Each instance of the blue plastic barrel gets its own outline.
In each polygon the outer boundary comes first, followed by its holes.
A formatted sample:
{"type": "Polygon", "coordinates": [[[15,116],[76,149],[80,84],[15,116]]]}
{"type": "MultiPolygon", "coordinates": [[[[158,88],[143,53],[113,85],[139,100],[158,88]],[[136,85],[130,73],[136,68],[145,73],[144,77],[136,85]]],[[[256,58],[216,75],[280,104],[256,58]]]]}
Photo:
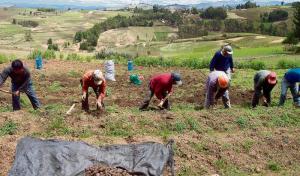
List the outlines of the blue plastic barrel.
{"type": "Polygon", "coordinates": [[[134,69],[133,62],[132,60],[128,60],[128,71],[132,71],[134,69]]]}
{"type": "Polygon", "coordinates": [[[42,61],[42,57],[41,56],[37,56],[35,60],[35,63],[36,69],[42,69],[43,64],[42,61]]]}

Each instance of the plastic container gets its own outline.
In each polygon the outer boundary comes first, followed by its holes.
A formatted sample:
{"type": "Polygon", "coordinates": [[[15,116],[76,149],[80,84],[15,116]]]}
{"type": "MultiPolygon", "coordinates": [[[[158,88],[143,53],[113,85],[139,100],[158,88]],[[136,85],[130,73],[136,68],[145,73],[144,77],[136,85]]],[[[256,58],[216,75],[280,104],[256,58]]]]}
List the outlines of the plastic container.
{"type": "Polygon", "coordinates": [[[132,60],[128,60],[128,71],[132,71],[134,69],[133,62],[132,60]]]}
{"type": "Polygon", "coordinates": [[[41,56],[37,56],[35,60],[35,65],[36,69],[42,69],[43,65],[42,58],[41,56]]]}

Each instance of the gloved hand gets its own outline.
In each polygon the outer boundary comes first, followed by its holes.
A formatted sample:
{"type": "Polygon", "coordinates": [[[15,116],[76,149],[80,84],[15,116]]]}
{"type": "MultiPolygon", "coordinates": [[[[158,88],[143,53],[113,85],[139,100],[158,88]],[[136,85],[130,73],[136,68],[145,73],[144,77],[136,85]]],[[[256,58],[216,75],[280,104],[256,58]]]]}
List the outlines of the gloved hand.
{"type": "Polygon", "coordinates": [[[86,99],[87,95],[86,91],[85,93],[84,91],[82,95],[82,100],[84,101],[86,99]]]}

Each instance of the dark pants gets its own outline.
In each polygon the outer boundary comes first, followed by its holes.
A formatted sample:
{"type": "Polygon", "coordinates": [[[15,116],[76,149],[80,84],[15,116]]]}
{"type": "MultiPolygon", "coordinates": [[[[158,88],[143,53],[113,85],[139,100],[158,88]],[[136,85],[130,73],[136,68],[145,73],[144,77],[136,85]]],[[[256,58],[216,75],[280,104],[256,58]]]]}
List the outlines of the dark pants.
{"type": "MultiPolygon", "coordinates": [[[[83,101],[82,99],[82,109],[86,111],[90,110],[89,109],[89,103],[88,98],[89,94],[87,90],[86,97],[83,101]]],[[[96,96],[97,101],[100,95],[99,88],[99,87],[95,88],[93,88],[94,91],[96,95],[96,96]]],[[[105,107],[103,101],[101,101],[102,107],[103,108],[105,107]]],[[[83,84],[82,80],[80,80],[81,86],[83,86],[83,84]]],[[[97,104],[97,106],[97,111],[99,108],[97,104]]]]}
{"type": "MultiPolygon", "coordinates": [[[[154,95],[154,91],[149,87],[148,95],[147,96],[143,102],[139,109],[142,110],[143,110],[147,109],[151,100],[154,95]]],[[[170,107],[169,100],[167,99],[164,103],[162,107],[165,109],[168,109],[169,111],[170,107]]],[[[165,98],[166,97],[168,93],[166,92],[163,93],[163,98],[165,98]]]]}
{"type": "Polygon", "coordinates": [[[271,92],[275,85],[276,84],[272,85],[269,85],[271,84],[264,83],[262,87],[259,87],[255,88],[255,92],[253,96],[252,102],[252,106],[253,108],[257,106],[259,104],[259,100],[261,96],[261,92],[262,90],[263,92],[262,96],[263,95],[265,97],[266,101],[267,104],[263,104],[266,106],[269,106],[271,102],[271,92]]]}
{"type": "MultiPolygon", "coordinates": [[[[36,95],[31,81],[29,81],[27,85],[26,85],[21,89],[19,90],[19,86],[14,84],[12,84],[12,92],[14,92],[18,90],[20,91],[25,93],[28,97],[34,109],[38,109],[41,106],[39,101],[36,95]]],[[[12,95],[12,99],[13,111],[16,111],[21,109],[20,102],[20,96],[14,95],[12,95]]]]}

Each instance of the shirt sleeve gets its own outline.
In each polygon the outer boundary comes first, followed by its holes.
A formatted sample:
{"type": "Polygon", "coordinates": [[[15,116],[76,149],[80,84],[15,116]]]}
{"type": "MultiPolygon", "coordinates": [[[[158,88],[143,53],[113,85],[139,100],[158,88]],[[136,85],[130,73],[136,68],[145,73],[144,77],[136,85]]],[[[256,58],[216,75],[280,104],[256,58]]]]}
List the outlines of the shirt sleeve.
{"type": "Polygon", "coordinates": [[[1,72],[0,77],[0,85],[4,84],[4,83],[8,77],[11,72],[11,69],[10,68],[6,68],[1,72]]]}
{"type": "Polygon", "coordinates": [[[217,53],[216,52],[210,63],[210,71],[214,71],[216,61],[217,55],[216,57],[217,53]]]}
{"type": "Polygon", "coordinates": [[[100,94],[98,98],[99,99],[103,100],[105,96],[106,86],[106,82],[102,82],[104,83],[101,85],[99,93],[100,93],[100,94]]]}
{"type": "Polygon", "coordinates": [[[82,92],[87,92],[88,90],[88,82],[87,84],[88,80],[84,77],[82,79],[82,92]]]}

